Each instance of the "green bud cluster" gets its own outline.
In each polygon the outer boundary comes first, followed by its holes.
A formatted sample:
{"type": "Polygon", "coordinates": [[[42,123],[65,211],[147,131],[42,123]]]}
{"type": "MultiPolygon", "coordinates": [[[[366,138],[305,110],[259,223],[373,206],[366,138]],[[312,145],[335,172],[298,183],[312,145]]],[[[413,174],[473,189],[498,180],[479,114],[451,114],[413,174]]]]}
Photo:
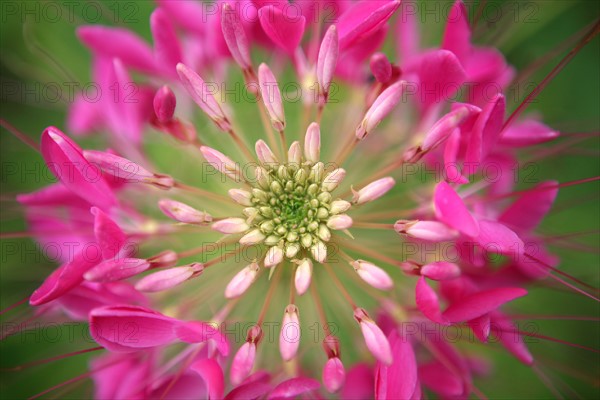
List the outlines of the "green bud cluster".
{"type": "Polygon", "coordinates": [[[251,192],[251,200],[252,206],[244,209],[244,214],[251,229],[257,229],[265,235],[264,243],[268,246],[278,246],[282,248],[288,258],[294,258],[301,249],[308,249],[320,243],[330,241],[331,233],[327,225],[327,219],[337,211],[332,209],[332,195],[323,185],[325,175],[324,164],[320,162],[316,163],[305,162],[301,164],[292,163],[266,166],[257,168],[257,178],[251,192]]]}

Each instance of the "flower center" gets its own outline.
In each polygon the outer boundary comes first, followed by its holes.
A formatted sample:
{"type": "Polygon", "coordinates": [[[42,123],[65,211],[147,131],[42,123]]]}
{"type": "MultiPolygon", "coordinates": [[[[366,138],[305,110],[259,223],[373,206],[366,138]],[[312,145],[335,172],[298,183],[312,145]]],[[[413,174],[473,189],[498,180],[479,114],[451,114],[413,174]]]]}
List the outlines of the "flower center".
{"type": "Polygon", "coordinates": [[[324,166],[322,162],[315,163],[305,162],[301,165],[293,163],[274,165],[258,169],[255,186],[252,190],[252,196],[251,201],[254,206],[243,210],[250,219],[252,226],[259,229],[266,236],[265,244],[269,246],[280,246],[286,250],[286,254],[294,256],[302,248],[308,249],[319,240],[328,241],[331,236],[326,224],[330,214],[332,196],[324,183],[324,166]]]}

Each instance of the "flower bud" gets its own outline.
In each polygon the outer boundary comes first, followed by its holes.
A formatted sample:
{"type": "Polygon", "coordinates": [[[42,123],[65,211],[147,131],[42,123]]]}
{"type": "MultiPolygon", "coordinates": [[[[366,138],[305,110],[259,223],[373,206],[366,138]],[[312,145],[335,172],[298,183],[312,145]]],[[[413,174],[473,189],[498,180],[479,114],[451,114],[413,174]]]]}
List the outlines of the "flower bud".
{"type": "Polygon", "coordinates": [[[368,315],[364,309],[360,308],[356,308],[354,311],[354,317],[359,324],[367,347],[369,350],[377,360],[386,365],[390,365],[393,360],[390,345],[384,333],[368,315]]]}
{"type": "Polygon", "coordinates": [[[311,281],[313,265],[311,259],[305,258],[299,263],[297,268],[295,272],[294,282],[296,290],[299,295],[303,295],[307,290],[310,285],[311,281]]]}
{"type": "Polygon", "coordinates": [[[281,356],[284,361],[288,361],[292,359],[296,356],[300,342],[300,327],[298,315],[298,308],[293,304],[289,304],[285,309],[280,336],[279,345],[281,356]]]}
{"type": "Polygon", "coordinates": [[[150,274],[141,279],[135,286],[136,290],[144,292],[156,292],[166,290],[174,287],[182,283],[192,277],[201,274],[204,268],[203,264],[199,263],[193,263],[186,266],[176,267],[163,270],[150,274]]]}
{"type": "Polygon", "coordinates": [[[269,268],[277,265],[283,261],[284,253],[282,248],[277,246],[272,246],[267,252],[264,259],[264,267],[269,268]]]}
{"type": "Polygon", "coordinates": [[[460,276],[461,272],[460,268],[457,264],[445,261],[438,261],[423,265],[420,269],[420,274],[430,279],[438,281],[451,280],[456,278],[460,276]]]}
{"type": "Polygon", "coordinates": [[[309,125],[305,136],[304,153],[305,158],[309,161],[315,163],[319,161],[320,155],[321,140],[320,139],[320,126],[314,122],[309,125]]]}
{"type": "Polygon", "coordinates": [[[324,36],[323,40],[320,47],[317,62],[317,67],[316,71],[319,88],[324,100],[327,100],[328,95],[331,82],[336,68],[339,52],[338,33],[335,25],[331,25],[324,36]]]}
{"type": "Polygon", "coordinates": [[[241,296],[250,286],[255,280],[259,270],[259,265],[255,262],[254,262],[245,267],[234,276],[228,284],[225,290],[225,297],[229,299],[241,296]]]}
{"type": "Polygon", "coordinates": [[[344,385],[346,376],[345,369],[341,360],[337,357],[333,357],[328,359],[323,369],[322,378],[324,385],[328,392],[333,393],[337,392],[344,385]]]}
{"type": "Polygon", "coordinates": [[[190,224],[206,224],[212,222],[212,216],[209,214],[195,209],[183,203],[177,201],[166,199],[164,199],[159,201],[158,205],[162,212],[167,216],[179,222],[190,224]]]}
{"type": "Polygon", "coordinates": [[[137,183],[144,183],[153,185],[162,189],[168,189],[174,187],[174,181],[169,175],[156,174],[149,172],[138,164],[119,156],[106,152],[91,150],[84,150],[83,154],[86,160],[93,164],[97,165],[105,172],[116,178],[125,180],[126,182],[137,183]]]}
{"type": "Polygon", "coordinates": [[[411,221],[405,220],[399,220],[393,225],[396,232],[400,234],[405,234],[413,238],[435,242],[439,242],[452,240],[458,237],[458,232],[437,221],[423,221],[415,220],[411,221]]]}
{"type": "Polygon", "coordinates": [[[367,283],[373,287],[382,290],[390,290],[393,286],[393,282],[389,275],[382,269],[368,262],[362,260],[358,260],[350,263],[361,278],[367,283]]]}
{"type": "Polygon", "coordinates": [[[178,63],[176,69],[181,81],[188,92],[196,103],[221,130],[227,132],[231,130],[230,124],[221,107],[212,94],[209,87],[199,75],[197,74],[190,68],[181,63],[178,63]]]}
{"type": "Polygon", "coordinates": [[[206,146],[201,146],[200,150],[203,156],[210,165],[221,173],[228,176],[236,181],[240,181],[241,173],[238,165],[232,160],[223,154],[216,150],[206,146]]]}
{"type": "Polygon", "coordinates": [[[235,355],[230,370],[230,381],[235,386],[239,385],[250,373],[254,365],[256,354],[256,343],[252,342],[247,342],[243,344],[235,355]]]}
{"type": "Polygon", "coordinates": [[[321,186],[323,190],[330,192],[336,189],[345,177],[346,171],[342,168],[337,168],[328,174],[325,178],[321,186]]]}
{"type": "Polygon", "coordinates": [[[154,97],[153,102],[154,110],[157,118],[159,122],[163,123],[167,123],[173,119],[173,117],[176,105],[176,98],[172,90],[168,86],[164,85],[157,91],[154,97]]]}
{"type": "Polygon", "coordinates": [[[317,241],[316,243],[311,246],[310,250],[313,257],[317,262],[322,263],[326,260],[327,256],[327,248],[325,244],[321,241],[317,241]]]}
{"type": "Polygon", "coordinates": [[[266,64],[262,63],[259,67],[258,71],[258,75],[261,94],[262,99],[269,114],[273,127],[278,131],[282,131],[285,127],[285,117],[281,95],[276,79],[270,69],[266,64]]]}
{"type": "Polygon", "coordinates": [[[269,166],[275,165],[279,164],[279,162],[272,151],[266,143],[262,140],[258,140],[255,146],[255,150],[258,158],[262,164],[269,166]]]}
{"type": "Polygon", "coordinates": [[[362,140],[377,127],[384,118],[390,113],[400,100],[402,91],[407,82],[404,81],[400,81],[392,85],[391,85],[380,94],[365,115],[362,122],[356,129],[355,135],[357,139],[362,140]]]}
{"type": "Polygon", "coordinates": [[[84,275],[84,279],[95,282],[111,282],[126,279],[147,270],[150,266],[149,260],[133,258],[117,258],[103,261],[87,271],[84,275]]]}
{"type": "Polygon", "coordinates": [[[378,52],[373,55],[370,60],[370,67],[371,71],[377,82],[384,84],[390,80],[392,76],[392,66],[390,62],[384,53],[378,52]]]}
{"type": "Polygon", "coordinates": [[[290,164],[299,166],[301,163],[302,154],[301,151],[300,144],[298,141],[294,141],[291,145],[288,152],[288,163],[290,164]]]}
{"type": "Polygon", "coordinates": [[[331,203],[331,206],[329,212],[330,214],[334,215],[342,213],[346,211],[351,208],[351,203],[347,201],[343,200],[336,200],[331,203]]]}
{"type": "Polygon", "coordinates": [[[375,200],[381,197],[389,191],[395,184],[395,180],[390,177],[386,177],[373,182],[369,184],[365,187],[361,189],[357,192],[353,190],[353,204],[361,204],[375,200]]]}
{"type": "Polygon", "coordinates": [[[212,229],[225,234],[230,234],[241,233],[247,231],[249,227],[246,222],[243,218],[225,218],[227,219],[220,220],[212,224],[212,229]]]}
{"type": "Polygon", "coordinates": [[[252,202],[251,201],[252,197],[251,193],[245,190],[239,189],[230,189],[228,192],[229,196],[238,204],[248,207],[252,206],[252,202]]]}
{"type": "Polygon", "coordinates": [[[353,222],[352,218],[345,214],[340,214],[338,215],[334,215],[330,217],[327,221],[327,226],[332,229],[336,230],[340,230],[347,229],[351,227],[353,222]]]}
{"type": "Polygon", "coordinates": [[[235,61],[243,70],[247,70],[251,68],[250,48],[248,42],[243,26],[238,16],[233,8],[228,3],[224,3],[222,8],[221,19],[221,26],[224,39],[231,54],[235,61]]]}
{"type": "Polygon", "coordinates": [[[170,267],[175,266],[178,260],[178,254],[171,250],[167,250],[158,254],[147,259],[150,264],[150,268],[166,268],[170,267]]]}

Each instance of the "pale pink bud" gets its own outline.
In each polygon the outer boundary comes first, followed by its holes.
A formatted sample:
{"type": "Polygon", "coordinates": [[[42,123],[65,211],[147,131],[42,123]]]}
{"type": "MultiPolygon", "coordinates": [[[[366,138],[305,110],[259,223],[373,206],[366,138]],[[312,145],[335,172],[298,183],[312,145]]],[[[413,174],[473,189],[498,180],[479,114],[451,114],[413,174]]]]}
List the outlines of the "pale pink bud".
{"type": "Polygon", "coordinates": [[[420,275],[424,276],[433,280],[439,281],[448,280],[454,279],[461,275],[461,271],[459,266],[454,263],[449,262],[445,261],[437,261],[422,266],[420,270],[420,275]]]}
{"type": "Polygon", "coordinates": [[[223,154],[216,150],[206,146],[201,146],[200,150],[203,156],[210,165],[217,170],[222,173],[239,182],[241,176],[241,172],[238,165],[232,160],[223,154]]]}
{"type": "Polygon", "coordinates": [[[289,304],[285,309],[280,336],[279,345],[281,356],[284,361],[288,361],[295,357],[300,343],[300,327],[298,315],[298,308],[293,304],[289,304]]]}
{"type": "Polygon", "coordinates": [[[183,203],[176,201],[167,199],[163,199],[158,202],[159,207],[164,214],[173,219],[180,222],[190,224],[206,224],[212,222],[212,216],[207,213],[197,210],[183,203]]]}
{"type": "Polygon", "coordinates": [[[317,62],[317,68],[316,72],[320,90],[326,99],[329,92],[330,85],[336,68],[339,51],[338,35],[336,25],[331,25],[324,36],[323,40],[320,47],[317,62]]]}
{"type": "Polygon", "coordinates": [[[351,227],[353,222],[352,218],[345,214],[341,214],[337,215],[330,216],[327,222],[327,227],[336,230],[340,230],[347,229],[351,227]]]}
{"type": "Polygon", "coordinates": [[[323,369],[322,379],[325,386],[328,392],[333,393],[337,392],[340,388],[344,385],[346,376],[344,367],[342,361],[337,357],[333,357],[328,359],[323,369]]]}
{"type": "Polygon", "coordinates": [[[272,246],[267,252],[264,259],[264,267],[269,268],[277,265],[283,261],[284,253],[282,248],[277,246],[272,246]]]}
{"type": "Polygon", "coordinates": [[[421,151],[426,152],[434,148],[448,138],[453,131],[468,117],[474,112],[475,106],[471,109],[465,106],[461,106],[445,115],[430,128],[425,137],[421,146],[421,151]]]}
{"type": "Polygon", "coordinates": [[[392,75],[392,66],[386,55],[380,52],[373,55],[370,60],[370,68],[373,75],[378,82],[383,83],[387,83],[391,79],[392,75]]]}
{"type": "Polygon", "coordinates": [[[359,324],[367,347],[372,354],[377,360],[386,365],[390,365],[393,360],[390,345],[384,333],[368,315],[364,309],[360,308],[356,308],[354,311],[354,317],[359,324]]]}
{"type": "Polygon", "coordinates": [[[212,224],[212,229],[222,233],[229,234],[241,233],[246,231],[250,228],[243,218],[225,218],[227,219],[219,220],[212,224]]]}
{"type": "Polygon", "coordinates": [[[367,283],[373,287],[382,290],[390,290],[393,286],[393,282],[390,276],[381,268],[363,260],[358,260],[350,263],[361,278],[367,283]]]}
{"type": "Polygon", "coordinates": [[[231,54],[235,61],[244,71],[251,67],[250,51],[246,35],[244,31],[243,26],[238,16],[233,8],[226,2],[222,7],[221,24],[224,39],[231,54]]]}
{"type": "Polygon", "coordinates": [[[299,295],[303,295],[308,289],[310,285],[311,281],[313,265],[311,259],[305,258],[299,263],[295,273],[294,281],[296,290],[299,295]]]}
{"type": "Polygon", "coordinates": [[[84,274],[84,278],[89,281],[100,282],[111,282],[126,279],[146,270],[150,267],[150,263],[147,260],[134,258],[117,258],[109,260],[105,260],[88,271],[84,274]]]}
{"type": "Polygon", "coordinates": [[[279,164],[279,162],[270,148],[263,140],[258,140],[255,145],[255,149],[257,156],[261,163],[268,165],[274,165],[279,164]]]}
{"type": "Polygon", "coordinates": [[[249,207],[253,205],[252,204],[251,200],[252,196],[251,193],[245,190],[239,189],[230,189],[228,192],[229,196],[237,203],[243,206],[249,207]]]}
{"type": "Polygon", "coordinates": [[[252,342],[247,342],[243,344],[235,355],[231,365],[230,378],[231,383],[235,386],[239,385],[250,373],[254,365],[256,354],[256,344],[252,342]]]}
{"type": "Polygon", "coordinates": [[[239,240],[239,243],[243,245],[252,245],[260,243],[265,239],[265,235],[258,229],[253,229],[253,230],[249,232],[245,235],[239,240]]]}
{"type": "Polygon", "coordinates": [[[437,221],[423,221],[415,220],[411,221],[405,220],[399,220],[394,224],[394,228],[398,234],[405,234],[411,237],[434,242],[438,242],[452,240],[458,237],[458,232],[437,221]]]}
{"type": "Polygon", "coordinates": [[[330,208],[329,213],[333,215],[342,213],[346,211],[351,208],[351,203],[347,201],[343,200],[334,200],[331,204],[330,208]]]}
{"type": "Polygon", "coordinates": [[[228,284],[225,290],[225,297],[231,299],[239,296],[243,294],[251,285],[254,281],[257,275],[259,270],[259,265],[254,262],[244,268],[235,275],[228,284]]]}
{"type": "Polygon", "coordinates": [[[172,120],[174,113],[176,105],[176,98],[172,90],[168,86],[164,85],[157,91],[154,97],[153,103],[155,114],[159,122],[166,123],[172,120]]]}
{"type": "Polygon", "coordinates": [[[346,171],[342,168],[337,168],[329,173],[325,178],[321,186],[323,190],[330,192],[336,189],[346,176],[346,171]]]}
{"type": "Polygon", "coordinates": [[[317,241],[317,243],[313,244],[310,249],[313,257],[317,262],[322,263],[326,260],[327,256],[327,249],[326,245],[322,242],[321,241],[317,241]]]}
{"type": "Polygon", "coordinates": [[[369,184],[365,187],[361,189],[357,192],[353,190],[353,203],[357,204],[361,204],[375,200],[381,197],[389,191],[395,184],[395,180],[390,177],[385,177],[369,184]]]}
{"type": "Polygon", "coordinates": [[[288,152],[288,163],[298,165],[300,165],[302,156],[300,144],[298,141],[294,141],[291,145],[288,152]]]}
{"type": "Polygon", "coordinates": [[[125,180],[126,182],[151,184],[162,189],[168,189],[174,187],[174,181],[170,176],[151,173],[138,164],[119,156],[106,152],[91,150],[86,150],[82,152],[87,161],[98,166],[105,172],[116,178],[125,180]]]}
{"type": "Polygon", "coordinates": [[[361,123],[357,128],[355,133],[358,140],[362,140],[377,127],[382,120],[390,113],[400,100],[403,89],[406,83],[405,81],[400,81],[392,85],[391,85],[380,94],[366,113],[361,123]]]}
{"type": "Polygon", "coordinates": [[[135,286],[136,290],[144,292],[156,292],[166,290],[174,287],[182,283],[192,277],[200,274],[203,272],[204,266],[200,263],[193,263],[186,266],[176,267],[163,270],[150,274],[141,279],[135,286]]]}
{"type": "Polygon", "coordinates": [[[204,80],[195,72],[190,68],[181,63],[179,63],[176,68],[182,83],[195,102],[220,129],[227,132],[227,131],[231,130],[231,126],[220,105],[216,100],[213,95],[216,90],[216,87],[206,84],[204,80]]]}
{"type": "Polygon", "coordinates": [[[309,125],[305,136],[304,153],[306,159],[314,163],[318,162],[320,157],[321,138],[320,137],[320,126],[314,122],[309,125]]]}
{"type": "Polygon", "coordinates": [[[178,260],[178,256],[177,253],[171,250],[166,250],[154,256],[147,259],[147,261],[151,264],[151,268],[166,268],[170,267],[175,266],[178,260]]]}
{"type": "Polygon", "coordinates": [[[281,94],[276,80],[270,69],[266,64],[262,63],[259,67],[258,74],[260,88],[262,99],[268,112],[274,128],[278,131],[282,131],[285,127],[285,118],[281,94]]]}

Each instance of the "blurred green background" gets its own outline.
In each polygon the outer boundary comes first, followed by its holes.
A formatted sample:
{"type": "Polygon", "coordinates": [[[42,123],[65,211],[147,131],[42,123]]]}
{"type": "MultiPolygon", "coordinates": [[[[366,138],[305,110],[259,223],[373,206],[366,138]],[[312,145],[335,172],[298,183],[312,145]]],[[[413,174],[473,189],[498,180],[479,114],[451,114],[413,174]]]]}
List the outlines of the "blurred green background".
{"type": "MultiPolygon", "coordinates": [[[[78,25],[90,23],[124,26],[137,32],[150,41],[149,16],[155,4],[150,1],[57,2],[49,1],[5,1],[0,3],[1,91],[0,117],[36,140],[47,125],[65,126],[65,111],[68,105],[68,82],[89,82],[90,54],[75,38],[74,30],[78,25]],[[50,83],[58,83],[64,98],[56,101],[50,83]]],[[[539,110],[547,124],[563,132],[559,142],[570,143],[562,151],[540,159],[534,178],[540,181],[550,179],[566,182],[600,175],[599,149],[600,107],[600,42],[596,36],[545,89],[528,111],[539,110]]],[[[520,70],[556,51],[568,40],[600,17],[600,1],[554,1],[487,2],[476,29],[476,41],[498,45],[511,64],[520,70]]],[[[84,372],[87,368],[88,356],[84,355],[19,371],[5,371],[10,367],[93,346],[85,334],[85,325],[57,326],[13,336],[0,342],[0,398],[25,398],[84,372]]],[[[586,234],[552,242],[552,251],[560,256],[562,269],[597,287],[599,283],[600,270],[598,229],[600,224],[599,185],[595,182],[561,189],[553,211],[538,231],[549,237],[581,232],[586,234]]],[[[30,191],[50,183],[39,156],[2,128],[0,154],[1,216],[2,232],[19,232],[26,229],[20,209],[14,200],[15,194],[30,191]]],[[[542,369],[566,397],[598,398],[600,361],[597,353],[537,339],[530,346],[542,369]]],[[[30,294],[51,269],[29,239],[2,238],[1,244],[0,309],[5,308],[30,294]]],[[[548,398],[554,395],[530,368],[523,366],[503,352],[480,348],[493,357],[493,373],[475,383],[489,398],[548,398]]],[[[599,317],[599,303],[571,292],[535,288],[521,304],[523,313],[599,317]]],[[[596,349],[600,348],[598,321],[538,320],[539,333],[596,349]]],[[[434,10],[423,14],[423,40],[432,47],[439,43],[444,25],[439,10],[446,10],[449,2],[419,2],[419,10],[434,10]]],[[[73,391],[63,395],[59,389],[45,398],[83,398],[91,395],[91,384],[84,379],[73,391]]],[[[565,47],[528,78],[528,83],[538,83],[571,47],[565,47]]],[[[507,96],[511,110],[532,89],[531,85],[522,85],[507,96]]],[[[15,328],[11,323],[26,308],[22,306],[1,318],[3,334],[15,328]]],[[[479,3],[467,2],[472,13],[479,3]]],[[[256,122],[248,109],[249,125],[256,122]]],[[[393,43],[388,43],[386,49],[394,48],[393,43]]]]}

